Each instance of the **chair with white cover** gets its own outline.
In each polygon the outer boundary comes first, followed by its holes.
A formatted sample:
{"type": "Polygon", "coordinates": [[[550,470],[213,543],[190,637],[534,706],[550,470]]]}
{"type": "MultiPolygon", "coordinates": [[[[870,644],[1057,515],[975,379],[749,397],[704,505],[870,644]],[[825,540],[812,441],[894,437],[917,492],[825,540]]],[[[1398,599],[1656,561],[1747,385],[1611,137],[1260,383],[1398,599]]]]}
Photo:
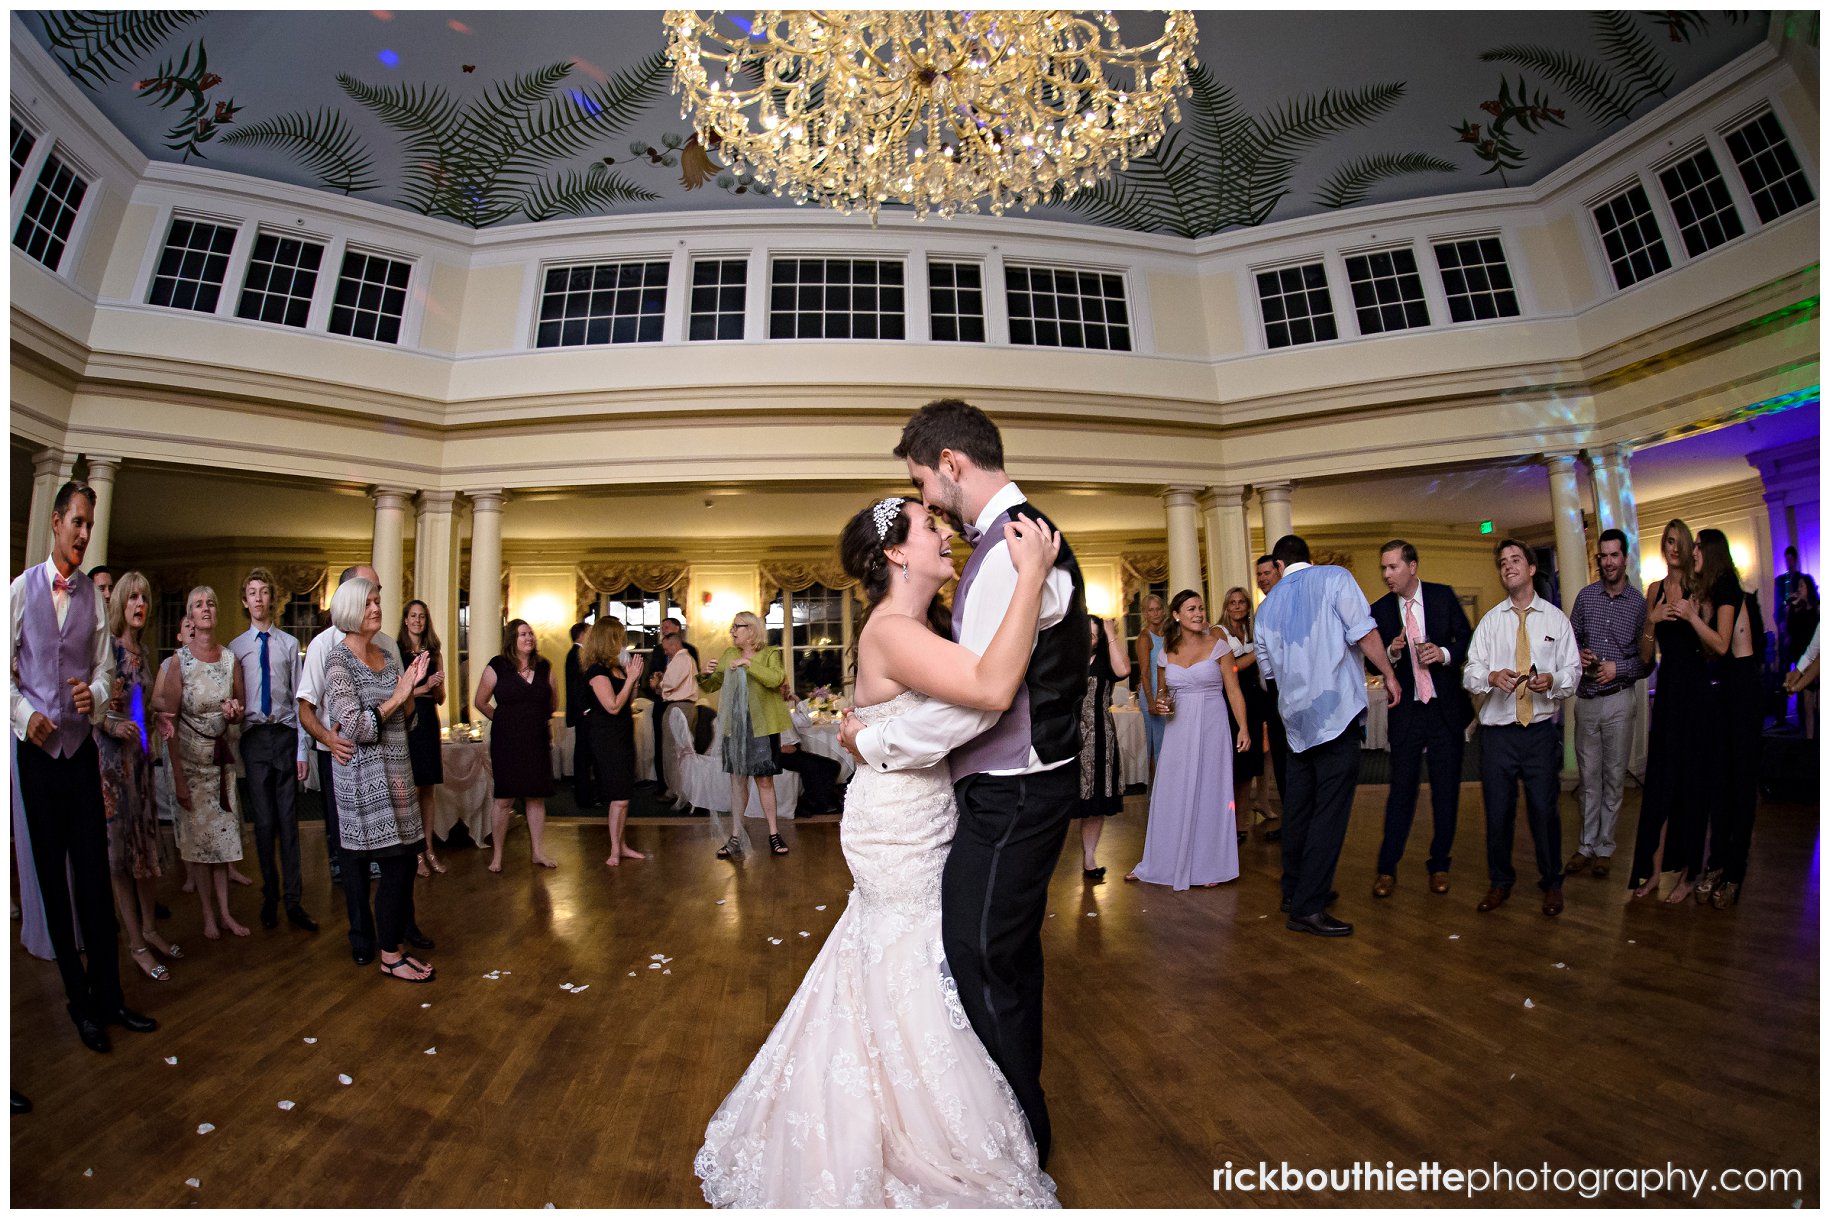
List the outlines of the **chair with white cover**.
{"type": "Polygon", "coordinates": [[[677,805],[707,809],[714,813],[729,813],[731,806],[730,781],[717,758],[697,753],[693,748],[691,731],[683,710],[677,706],[667,709],[664,724],[664,762],[669,790],[674,793],[677,805]]]}

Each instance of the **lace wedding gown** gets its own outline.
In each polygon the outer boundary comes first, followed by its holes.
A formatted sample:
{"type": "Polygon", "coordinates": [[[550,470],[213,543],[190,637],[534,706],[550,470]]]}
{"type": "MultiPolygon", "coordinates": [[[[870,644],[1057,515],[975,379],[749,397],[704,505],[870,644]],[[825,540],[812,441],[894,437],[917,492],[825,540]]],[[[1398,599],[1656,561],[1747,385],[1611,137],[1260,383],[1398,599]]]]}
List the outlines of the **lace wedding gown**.
{"type": "MultiPolygon", "coordinates": [[[[847,908],[760,1051],[713,1117],[693,1165],[708,1203],[736,1207],[1057,1207],[1054,1182],[1040,1170],[1028,1124],[1005,1079],[969,1025],[944,958],[941,937],[940,882],[957,815],[945,764],[923,770],[884,773],[860,767],[847,794],[840,840],[855,883],[847,908]]],[[[926,697],[909,691],[885,703],[857,709],[866,724],[885,723],[926,697]]]]}

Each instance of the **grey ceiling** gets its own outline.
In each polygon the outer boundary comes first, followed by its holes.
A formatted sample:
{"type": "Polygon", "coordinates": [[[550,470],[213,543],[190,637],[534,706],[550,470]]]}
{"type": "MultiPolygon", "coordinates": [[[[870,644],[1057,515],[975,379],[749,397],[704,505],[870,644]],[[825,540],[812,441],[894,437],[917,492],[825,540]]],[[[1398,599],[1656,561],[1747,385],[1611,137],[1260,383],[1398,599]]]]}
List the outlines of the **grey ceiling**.
{"type": "MultiPolygon", "coordinates": [[[[680,145],[690,133],[664,83],[641,88],[632,73],[663,46],[659,12],[368,11],[331,13],[234,11],[153,17],[61,12],[22,13],[25,28],[65,63],[100,110],[147,155],[311,186],[350,179],[350,160],[325,155],[317,173],[304,161],[305,141],[261,146],[243,141],[262,124],[298,123],[295,135],[342,137],[344,151],[367,157],[361,196],[472,224],[515,223],[542,216],[784,206],[715,171],[691,191],[683,184],[680,145]],[[508,154],[514,128],[485,104],[486,93],[551,65],[571,65],[565,77],[540,84],[566,134],[517,175],[442,188],[414,165],[490,159],[492,139],[508,154]],[[639,100],[609,105],[602,122],[571,120],[628,84],[639,100]],[[457,137],[465,105],[476,120],[468,152],[457,137]],[[413,151],[403,135],[419,122],[431,143],[413,151]],[[430,99],[446,90],[454,108],[441,119],[430,99]],[[390,86],[394,92],[364,105],[354,93],[390,86]],[[162,71],[202,88],[150,84],[162,71]],[[63,29],[67,47],[51,46],[53,28],[63,29]],[[384,102],[404,102],[386,122],[384,102]]],[[[1316,213],[1331,175],[1370,156],[1404,154],[1412,172],[1366,178],[1364,200],[1374,202],[1530,183],[1750,48],[1766,36],[1766,13],[1402,12],[1213,12],[1199,14],[1199,60],[1239,123],[1206,140],[1185,115],[1186,175],[1203,190],[1272,166],[1253,199],[1178,211],[1123,202],[1039,209],[1038,216],[1193,234],[1316,213]],[[1503,88],[1521,108],[1500,125],[1516,151],[1502,177],[1479,152],[1493,128],[1503,88]],[[1457,134],[1467,122],[1481,125],[1472,142],[1457,134]],[[1310,140],[1303,118],[1327,131],[1310,140]]],[[[1123,21],[1134,36],[1148,30],[1151,14],[1127,13],[1123,21]]]]}

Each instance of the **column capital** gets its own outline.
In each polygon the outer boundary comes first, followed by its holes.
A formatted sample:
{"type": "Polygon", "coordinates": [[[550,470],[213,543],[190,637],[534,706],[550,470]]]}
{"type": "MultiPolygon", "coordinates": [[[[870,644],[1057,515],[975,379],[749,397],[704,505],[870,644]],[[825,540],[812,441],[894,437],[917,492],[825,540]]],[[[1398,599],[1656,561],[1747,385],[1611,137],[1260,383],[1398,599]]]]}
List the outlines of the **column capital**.
{"type": "Polygon", "coordinates": [[[1549,452],[1543,455],[1542,461],[1545,466],[1553,471],[1574,470],[1577,457],[1576,451],[1564,451],[1562,452],[1549,452]]]}
{"type": "Polygon", "coordinates": [[[1245,488],[1241,486],[1215,486],[1208,488],[1201,498],[1201,503],[1204,508],[1220,507],[1243,508],[1245,488]]]}
{"type": "Polygon", "coordinates": [[[500,512],[508,496],[507,490],[498,488],[491,489],[470,489],[462,492],[471,502],[473,512],[500,512]]]}
{"type": "Polygon", "coordinates": [[[414,497],[415,492],[409,488],[378,485],[370,488],[370,497],[378,511],[390,509],[403,511],[414,497]]]}
{"type": "Polygon", "coordinates": [[[448,490],[427,490],[419,493],[419,510],[422,515],[429,513],[451,513],[458,492],[448,490]]]}
{"type": "Polygon", "coordinates": [[[1166,507],[1196,507],[1196,495],[1202,490],[1199,486],[1173,485],[1165,488],[1159,493],[1166,507]]]}
{"type": "Polygon", "coordinates": [[[92,484],[99,482],[112,483],[118,472],[122,459],[108,456],[86,455],[87,481],[92,484]]]}
{"type": "Polygon", "coordinates": [[[54,447],[37,450],[33,456],[34,478],[46,477],[60,474],[72,464],[75,455],[54,447]]]}
{"type": "Polygon", "coordinates": [[[1281,481],[1255,484],[1253,489],[1261,501],[1288,501],[1291,497],[1294,487],[1294,481],[1281,481]]]}

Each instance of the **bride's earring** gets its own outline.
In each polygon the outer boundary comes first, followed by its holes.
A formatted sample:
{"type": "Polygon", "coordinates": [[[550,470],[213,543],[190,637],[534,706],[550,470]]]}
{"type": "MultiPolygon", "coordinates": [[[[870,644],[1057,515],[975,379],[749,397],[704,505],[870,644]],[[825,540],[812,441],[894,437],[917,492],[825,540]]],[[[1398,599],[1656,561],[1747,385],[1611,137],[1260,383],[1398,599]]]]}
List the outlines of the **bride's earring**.
{"type": "Polygon", "coordinates": [[[909,578],[910,569],[909,565],[906,561],[901,565],[902,575],[905,580],[909,578]]]}

